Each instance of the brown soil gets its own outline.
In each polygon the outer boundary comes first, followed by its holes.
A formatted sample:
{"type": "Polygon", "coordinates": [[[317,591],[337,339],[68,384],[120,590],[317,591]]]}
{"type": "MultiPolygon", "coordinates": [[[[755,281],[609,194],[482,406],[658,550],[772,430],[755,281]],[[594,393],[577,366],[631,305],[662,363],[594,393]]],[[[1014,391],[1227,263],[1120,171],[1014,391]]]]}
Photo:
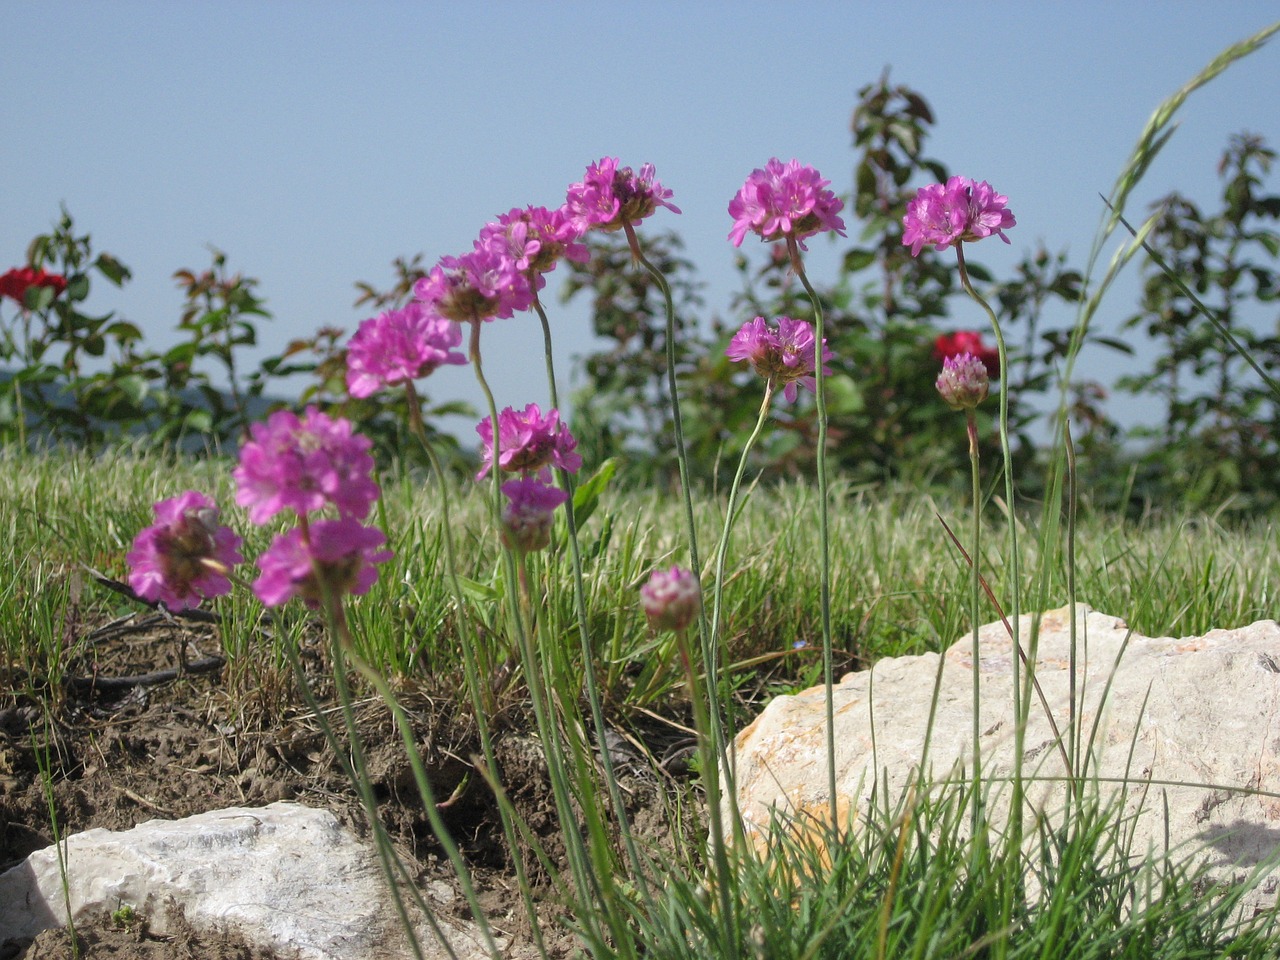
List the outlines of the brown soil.
{"type": "MultiPolygon", "coordinates": [[[[285,799],[329,809],[365,837],[369,830],[357,796],[286,667],[272,666],[265,651],[238,672],[217,663],[218,638],[210,624],[143,614],[130,620],[77,628],[83,651],[54,696],[0,696],[0,873],[53,841],[45,783],[51,784],[59,831],[66,835],[98,826],[121,831],[151,819],[174,819],[229,806],[258,806],[285,799]],[[185,645],[186,666],[179,663],[179,645],[185,645]]],[[[476,731],[457,704],[457,684],[404,683],[396,694],[408,714],[443,816],[468,861],[486,912],[517,947],[529,940],[510,855],[491,795],[469,760],[481,752],[476,731]]],[[[355,705],[381,819],[422,882],[454,881],[426,816],[388,708],[374,697],[362,696],[355,705]]],[[[675,763],[657,768],[652,757],[680,755],[680,736],[673,726],[658,723],[646,736],[630,729],[608,739],[634,828],[646,844],[671,845],[670,796],[690,789],[675,763]]],[[[175,924],[176,933],[161,938],[148,932],[145,920],[122,930],[107,915],[79,931],[81,956],[94,960],[158,960],[162,958],[277,960],[274,954],[230,937],[175,924]]],[[[542,754],[517,697],[494,721],[497,766],[518,811],[555,860],[560,832],[542,754]]],[[[66,930],[42,933],[33,943],[0,943],[0,960],[71,957],[72,947],[66,930]]],[[[534,875],[540,894],[540,926],[555,954],[568,955],[574,946],[573,936],[554,920],[564,912],[551,895],[546,875],[534,875]]],[[[323,708],[335,703],[318,642],[303,651],[323,708]]],[[[12,688],[39,688],[39,679],[19,676],[12,688]]],[[[456,896],[460,916],[465,916],[465,900],[456,896]]]]}

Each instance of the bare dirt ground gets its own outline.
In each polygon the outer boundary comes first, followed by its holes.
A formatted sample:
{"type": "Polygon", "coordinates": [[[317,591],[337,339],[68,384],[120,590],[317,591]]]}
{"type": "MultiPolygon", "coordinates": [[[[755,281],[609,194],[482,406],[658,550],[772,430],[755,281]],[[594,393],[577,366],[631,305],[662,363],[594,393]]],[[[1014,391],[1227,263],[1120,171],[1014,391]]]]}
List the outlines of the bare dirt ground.
{"type": "MultiPolygon", "coordinates": [[[[53,697],[0,695],[0,873],[54,841],[45,783],[51,784],[59,830],[65,835],[95,827],[122,830],[151,819],[174,819],[229,806],[258,806],[285,799],[327,808],[365,837],[369,830],[358,798],[288,673],[256,663],[252,675],[216,663],[219,646],[213,626],[144,613],[127,622],[77,624],[79,656],[53,697]]],[[[528,940],[527,924],[493,799],[467,759],[480,751],[476,730],[456,707],[457,685],[425,680],[399,691],[447,824],[472,869],[486,912],[516,947],[528,940]]],[[[387,707],[372,697],[356,704],[381,820],[423,881],[453,878],[430,827],[387,707]]],[[[657,767],[654,758],[678,756],[681,738],[674,725],[656,724],[647,736],[630,729],[609,740],[636,834],[658,848],[671,843],[670,799],[690,788],[678,763],[657,767]]],[[[150,933],[145,920],[124,927],[105,916],[79,929],[81,956],[94,960],[149,960],[203,958],[214,960],[278,960],[276,955],[235,938],[198,931],[178,922],[177,933],[162,937],[150,933]]],[[[519,812],[554,860],[560,833],[541,752],[522,708],[515,701],[507,714],[492,719],[500,774],[519,812]]],[[[67,931],[42,933],[33,943],[0,943],[0,960],[71,957],[72,947],[67,931]]],[[[546,876],[533,876],[541,894],[540,925],[557,953],[567,956],[574,944],[571,934],[554,935],[564,908],[552,897],[546,876]]],[[[319,644],[308,652],[322,704],[333,705],[319,644]]],[[[39,688],[39,678],[17,677],[13,689],[39,688]]],[[[459,917],[466,917],[465,901],[458,895],[459,917]]]]}

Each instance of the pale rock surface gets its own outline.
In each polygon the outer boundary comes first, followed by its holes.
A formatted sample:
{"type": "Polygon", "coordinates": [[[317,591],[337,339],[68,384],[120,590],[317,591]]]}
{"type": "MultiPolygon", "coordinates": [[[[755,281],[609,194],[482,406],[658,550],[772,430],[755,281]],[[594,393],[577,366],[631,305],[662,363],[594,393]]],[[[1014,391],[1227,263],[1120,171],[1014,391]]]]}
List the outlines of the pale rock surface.
{"type": "MultiPolygon", "coordinates": [[[[251,942],[301,960],[397,960],[414,955],[398,923],[373,851],[327,811],[281,801],[262,808],[226,808],[175,821],[153,820],[121,833],[96,828],[70,837],[65,844],[72,915],[80,922],[128,903],[146,919],[153,932],[164,933],[171,905],[180,907],[188,923],[197,930],[238,930],[251,942]]],[[[43,929],[66,925],[67,917],[56,848],[49,846],[0,876],[0,939],[33,937],[43,929]]],[[[477,932],[440,920],[460,960],[489,957],[477,932]]],[[[428,958],[447,956],[423,923],[418,937],[428,958]]]]}
{"type": "MultiPolygon", "coordinates": [[[[1167,797],[1170,844],[1180,859],[1195,853],[1217,879],[1241,879],[1259,865],[1280,859],[1280,627],[1274,620],[1188,638],[1151,638],[1132,633],[1124,621],[1077,605],[1077,698],[1085,731],[1100,721],[1090,766],[1100,797],[1114,797],[1121,786],[1106,779],[1129,780],[1126,813],[1140,809],[1132,852],[1139,856],[1164,848],[1164,804],[1167,797]],[[1271,796],[1238,792],[1234,787],[1271,792],[1271,796]],[[1178,786],[1174,780],[1211,786],[1178,786]]],[[[864,815],[879,771],[879,804],[900,797],[920,763],[939,656],[930,654],[881,660],[870,670],[847,674],[834,688],[837,805],[842,817],[864,815]]],[[[788,815],[829,817],[825,690],[820,685],[795,696],[777,697],[736,739],[736,799],[749,835],[760,837],[775,810],[788,815]]],[[[1008,778],[1013,766],[1012,645],[1006,628],[999,621],[980,629],[981,700],[979,714],[984,775],[1008,778]]],[[[967,634],[948,647],[928,760],[935,781],[972,766],[972,636],[967,634]]],[[[1066,731],[1069,716],[1070,612],[1066,607],[1045,614],[1040,620],[1036,673],[1060,730],[1066,731]]],[[[1066,771],[1042,706],[1033,691],[1024,745],[1024,774],[1047,778],[1062,777],[1066,771]]],[[[1028,805],[1052,817],[1061,810],[1065,783],[1042,780],[1028,788],[1028,805]]],[[[1245,908],[1274,902],[1278,875],[1271,872],[1245,908]]],[[[1007,816],[1007,788],[992,784],[1004,799],[991,804],[993,822],[1007,816]]],[[[1028,650],[1033,616],[1021,617],[1019,637],[1028,650]]]]}

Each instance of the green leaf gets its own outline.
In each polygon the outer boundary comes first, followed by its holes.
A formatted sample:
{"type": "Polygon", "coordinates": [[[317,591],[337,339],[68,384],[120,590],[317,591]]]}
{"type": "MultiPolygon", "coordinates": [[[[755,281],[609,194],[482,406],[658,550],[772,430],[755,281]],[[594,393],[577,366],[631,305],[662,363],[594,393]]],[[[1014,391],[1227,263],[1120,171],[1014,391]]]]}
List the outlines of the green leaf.
{"type": "Polygon", "coordinates": [[[78,274],[69,278],[65,292],[66,298],[70,301],[75,302],[82,301],[87,298],[90,287],[90,282],[88,276],[84,274],[78,274]]]}
{"type": "Polygon", "coordinates": [[[871,266],[875,261],[876,255],[875,250],[855,248],[848,251],[844,256],[843,270],[847,273],[854,273],[871,266]]]}
{"type": "Polygon", "coordinates": [[[28,309],[38,312],[46,311],[52,304],[57,294],[53,287],[45,286],[32,286],[27,289],[24,296],[24,304],[28,309]]]}
{"type": "Polygon", "coordinates": [[[612,457],[605,460],[591,477],[580,485],[575,491],[573,499],[574,519],[579,529],[585,524],[597,507],[601,496],[616,473],[617,467],[617,459],[612,457]]]}
{"type": "Polygon", "coordinates": [[[501,592],[493,585],[484,583],[459,575],[457,579],[462,592],[467,598],[482,604],[493,603],[501,599],[501,592]]]}
{"type": "Polygon", "coordinates": [[[117,287],[122,286],[125,281],[131,278],[131,271],[110,254],[102,253],[96,259],[94,265],[105,278],[117,287]]]}

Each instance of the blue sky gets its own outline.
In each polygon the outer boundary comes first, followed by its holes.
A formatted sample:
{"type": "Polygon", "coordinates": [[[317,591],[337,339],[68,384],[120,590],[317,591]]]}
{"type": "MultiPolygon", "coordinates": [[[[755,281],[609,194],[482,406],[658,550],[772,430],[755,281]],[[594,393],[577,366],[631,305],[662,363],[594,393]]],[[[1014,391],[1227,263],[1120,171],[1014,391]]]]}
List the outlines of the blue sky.
{"type": "MultiPolygon", "coordinates": [[[[93,241],[131,266],[135,278],[119,293],[101,284],[89,306],[116,310],[142,327],[157,347],[173,342],[181,298],[170,276],[176,268],[206,268],[211,244],[228,253],[230,268],[255,276],[276,320],[261,331],[266,353],[325,324],[353,330],[364,315],[352,309],[355,281],[390,282],[392,258],[423,251],[428,261],[465,251],[484,222],[516,205],[558,205],[590,161],[612,154],[633,165],[652,161],[684,214],[659,213],[658,226],[679,228],[706,284],[707,308],[727,318],[735,277],[726,206],[748,173],[773,156],[810,163],[847,193],[854,162],[848,125],[857,90],[885,70],[929,99],[939,122],[927,150],[956,172],[992,182],[1018,217],[1010,248],[984,243],[980,259],[999,270],[1043,242],[1083,265],[1108,190],[1152,109],[1224,48],[1280,17],[1280,5],[1270,2],[796,3],[719,2],[585,3],[80,2],[9,0],[0,70],[0,269],[20,262],[31,236],[49,229],[64,203],[93,241]]],[[[1194,96],[1183,110],[1180,130],[1137,194],[1131,213],[1174,188],[1210,204],[1218,189],[1214,168],[1229,134],[1249,128],[1280,147],[1280,47],[1274,42],[1194,96]]],[[[502,405],[546,401],[537,321],[518,318],[485,328],[485,365],[502,405]]],[[[560,359],[592,349],[584,303],[551,311],[560,359]]],[[[432,398],[480,400],[467,368],[450,368],[425,384],[432,398]]],[[[1112,299],[1100,320],[1113,328],[1132,311],[1136,284],[1112,299]]],[[[810,272],[830,275],[833,247],[816,242],[810,272]]],[[[1100,357],[1094,375],[1109,381],[1124,365],[1100,357]]],[[[1128,418],[1142,415],[1140,404],[1112,408],[1128,418]]],[[[979,318],[956,315],[956,326],[978,326],[979,318]]]]}

